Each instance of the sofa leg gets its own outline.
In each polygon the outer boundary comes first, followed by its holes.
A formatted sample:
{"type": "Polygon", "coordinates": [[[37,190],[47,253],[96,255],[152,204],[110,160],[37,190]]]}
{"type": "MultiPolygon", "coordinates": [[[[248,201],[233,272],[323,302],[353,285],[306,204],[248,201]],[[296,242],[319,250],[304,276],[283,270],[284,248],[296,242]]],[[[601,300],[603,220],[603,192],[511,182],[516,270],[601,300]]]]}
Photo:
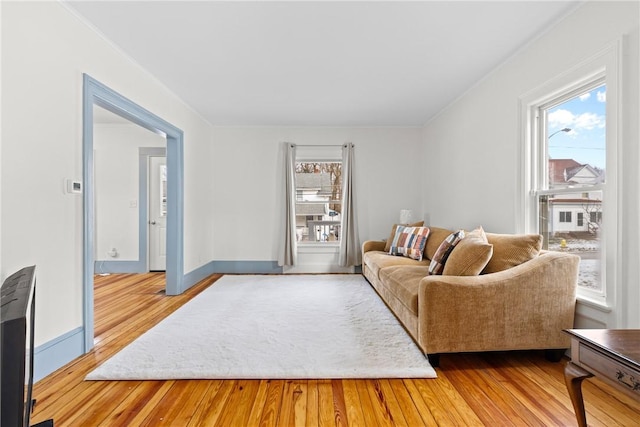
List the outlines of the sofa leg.
{"type": "Polygon", "coordinates": [[[548,349],[546,350],[545,351],[545,357],[548,361],[553,362],[559,362],[562,358],[564,356],[566,349],[548,349]]]}
{"type": "Polygon", "coordinates": [[[426,354],[426,356],[431,366],[435,368],[438,367],[439,367],[440,359],[440,354],[426,354]]]}

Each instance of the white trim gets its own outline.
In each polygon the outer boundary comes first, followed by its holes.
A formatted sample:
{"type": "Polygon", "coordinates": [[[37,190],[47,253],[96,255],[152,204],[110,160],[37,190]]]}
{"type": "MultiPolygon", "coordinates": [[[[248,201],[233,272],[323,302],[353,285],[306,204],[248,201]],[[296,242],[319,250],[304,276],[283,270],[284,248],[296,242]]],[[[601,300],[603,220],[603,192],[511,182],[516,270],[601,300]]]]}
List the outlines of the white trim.
{"type": "Polygon", "coordinates": [[[342,162],[342,149],[343,145],[296,145],[296,163],[319,162],[325,162],[329,163],[336,162],[342,162]]]}
{"type": "MultiPolygon", "coordinates": [[[[620,140],[623,116],[621,99],[622,89],[622,56],[623,38],[619,38],[572,68],[519,97],[519,125],[521,142],[517,151],[517,162],[521,165],[520,173],[516,178],[517,185],[515,210],[517,215],[516,231],[523,233],[537,232],[538,207],[536,201],[538,195],[543,194],[581,191],[587,187],[547,190],[547,177],[539,176],[540,162],[544,160],[544,154],[536,146],[544,129],[538,114],[539,108],[569,98],[577,90],[604,83],[607,87],[607,120],[606,137],[607,141],[606,162],[607,180],[605,184],[588,188],[603,191],[603,227],[604,231],[601,243],[604,256],[602,262],[602,292],[594,292],[579,287],[579,300],[597,310],[609,313],[616,304],[616,296],[620,294],[620,284],[618,280],[622,266],[617,254],[621,252],[621,230],[618,226],[621,220],[622,211],[619,182],[622,182],[623,166],[620,140]],[[539,155],[534,157],[534,152],[539,155]]],[[[619,322],[621,313],[617,313],[615,324],[619,322]]]]}
{"type": "Polygon", "coordinates": [[[298,253],[331,253],[338,252],[339,248],[339,242],[298,242],[298,253]]]}
{"type": "Polygon", "coordinates": [[[595,299],[582,295],[578,295],[577,298],[578,302],[584,305],[598,310],[605,313],[610,313],[614,308],[609,305],[603,303],[601,299],[595,299]]]}

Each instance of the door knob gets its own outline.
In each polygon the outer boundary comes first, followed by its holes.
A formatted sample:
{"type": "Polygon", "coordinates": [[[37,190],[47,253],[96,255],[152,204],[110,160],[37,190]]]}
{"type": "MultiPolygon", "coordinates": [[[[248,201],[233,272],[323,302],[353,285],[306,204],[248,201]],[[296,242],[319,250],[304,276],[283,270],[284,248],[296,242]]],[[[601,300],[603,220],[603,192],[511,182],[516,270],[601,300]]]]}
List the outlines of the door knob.
{"type": "Polygon", "coordinates": [[[150,219],[149,224],[154,225],[156,224],[156,221],[155,220],[151,220],[150,219]]]}

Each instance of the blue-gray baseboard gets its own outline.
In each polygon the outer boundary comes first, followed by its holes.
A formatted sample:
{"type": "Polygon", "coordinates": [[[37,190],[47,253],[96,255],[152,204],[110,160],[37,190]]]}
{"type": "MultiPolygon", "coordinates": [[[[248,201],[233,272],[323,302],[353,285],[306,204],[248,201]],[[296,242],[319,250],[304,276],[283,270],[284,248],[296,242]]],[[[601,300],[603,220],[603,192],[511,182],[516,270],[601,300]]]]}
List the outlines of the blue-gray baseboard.
{"type": "Polygon", "coordinates": [[[277,264],[277,261],[212,261],[214,273],[239,274],[283,274],[283,268],[277,264]]]}
{"type": "Polygon", "coordinates": [[[145,273],[148,271],[144,262],[136,261],[137,260],[123,261],[101,260],[96,260],[94,263],[94,274],[111,273],[145,273]]]}
{"type": "Polygon", "coordinates": [[[84,327],[78,327],[34,349],[34,382],[36,382],[83,354],[84,346],[84,327]]]}

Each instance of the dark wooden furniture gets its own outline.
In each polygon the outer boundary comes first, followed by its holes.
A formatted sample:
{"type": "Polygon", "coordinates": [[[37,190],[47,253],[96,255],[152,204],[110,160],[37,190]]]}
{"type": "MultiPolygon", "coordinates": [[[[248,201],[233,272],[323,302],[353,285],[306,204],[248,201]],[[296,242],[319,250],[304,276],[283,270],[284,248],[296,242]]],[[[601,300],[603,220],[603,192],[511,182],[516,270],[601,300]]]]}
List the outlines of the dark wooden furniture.
{"type": "Polygon", "coordinates": [[[571,336],[571,361],[565,366],[565,381],[576,415],[579,426],[587,426],[581,387],[583,379],[595,376],[616,387],[640,401],[640,330],[636,329],[615,330],[611,329],[571,329],[564,331],[571,336]]]}

